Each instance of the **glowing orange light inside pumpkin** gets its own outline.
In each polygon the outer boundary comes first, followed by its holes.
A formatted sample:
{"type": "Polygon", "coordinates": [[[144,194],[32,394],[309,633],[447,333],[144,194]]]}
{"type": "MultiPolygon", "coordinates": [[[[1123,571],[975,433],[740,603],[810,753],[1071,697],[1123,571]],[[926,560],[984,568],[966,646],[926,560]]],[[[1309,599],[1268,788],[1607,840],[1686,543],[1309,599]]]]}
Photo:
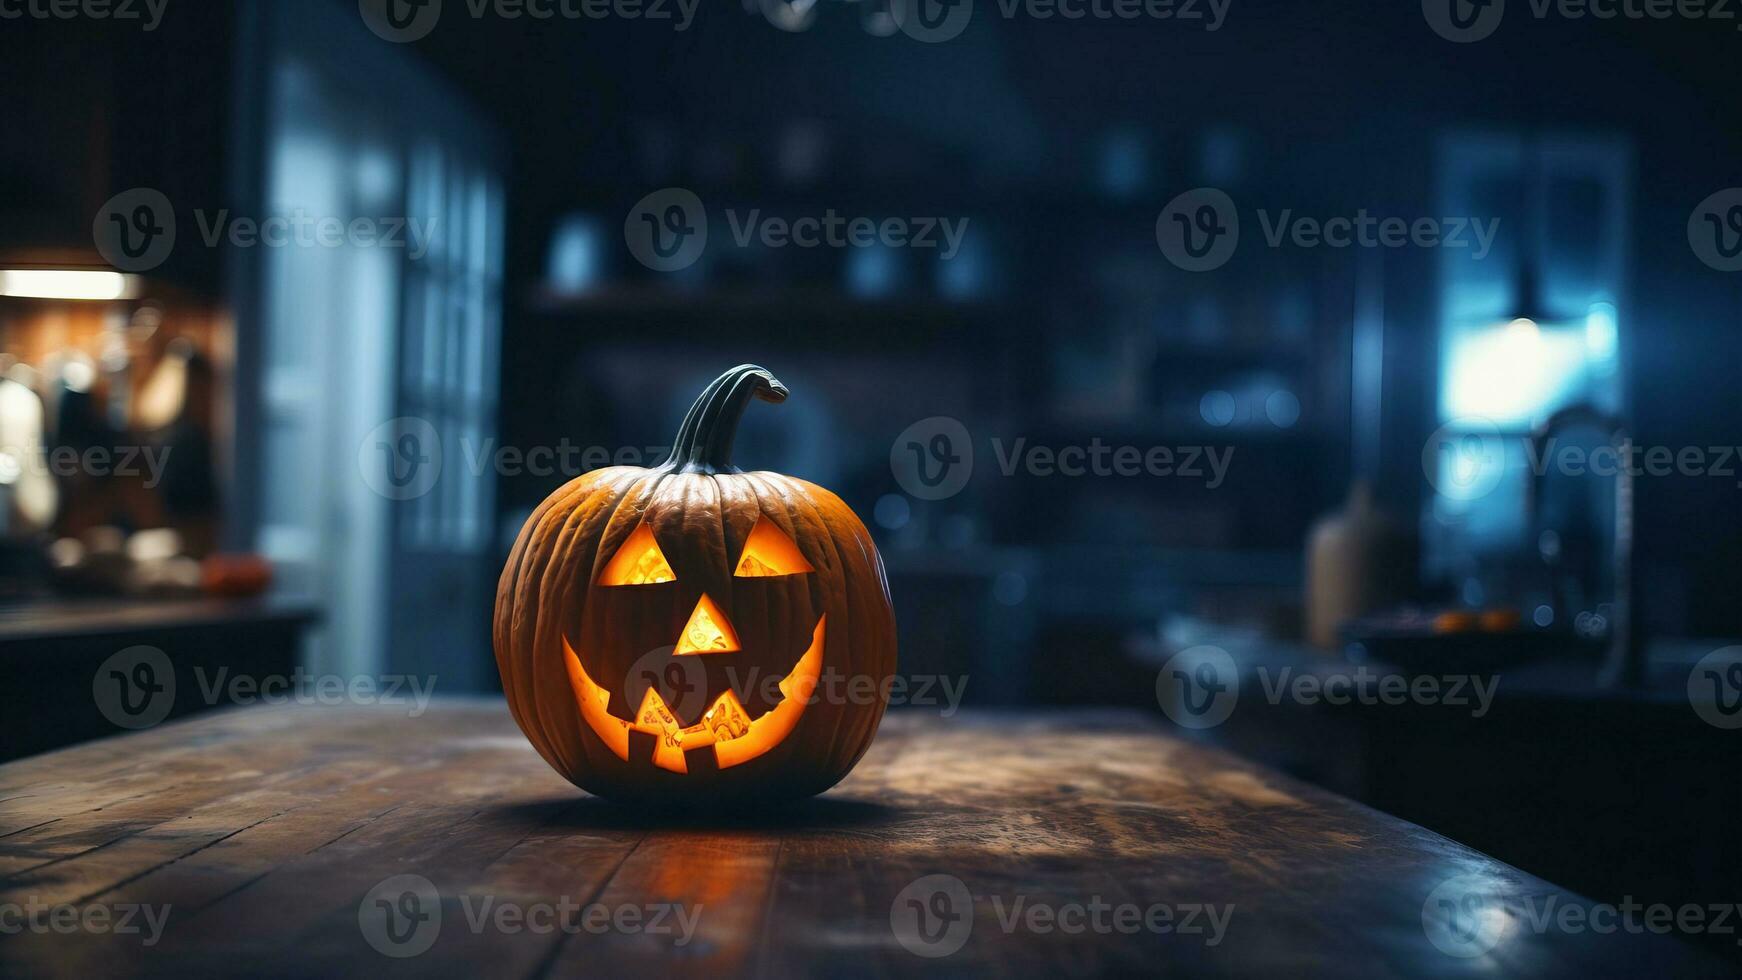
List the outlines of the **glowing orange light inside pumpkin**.
{"type": "Polygon", "coordinates": [[[744,551],[734,574],[738,577],[772,577],[813,572],[813,568],[790,537],[768,518],[759,518],[746,543],[744,551]]]}
{"type": "Polygon", "coordinates": [[[655,584],[675,581],[675,575],[658,545],[648,525],[643,522],[624,542],[599,575],[598,585],[610,586],[655,584]]]}
{"type": "Polygon", "coordinates": [[[699,600],[681,634],[673,655],[737,652],[740,648],[737,637],[730,623],[711,598],[704,593],[699,600]]]}
{"type": "Polygon", "coordinates": [[[821,673],[826,616],[822,616],[815,627],[811,643],[791,672],[778,683],[783,700],[762,716],[751,721],[738,698],[730,690],[718,697],[698,724],[683,728],[656,689],[650,686],[633,721],[616,718],[608,713],[609,692],[595,683],[580,664],[579,658],[564,636],[565,663],[586,723],[622,761],[629,760],[629,732],[638,731],[654,735],[653,763],[659,767],[675,773],[687,773],[686,750],[713,746],[717,767],[724,769],[747,762],[768,752],[786,738],[796,726],[815,691],[821,673]]]}

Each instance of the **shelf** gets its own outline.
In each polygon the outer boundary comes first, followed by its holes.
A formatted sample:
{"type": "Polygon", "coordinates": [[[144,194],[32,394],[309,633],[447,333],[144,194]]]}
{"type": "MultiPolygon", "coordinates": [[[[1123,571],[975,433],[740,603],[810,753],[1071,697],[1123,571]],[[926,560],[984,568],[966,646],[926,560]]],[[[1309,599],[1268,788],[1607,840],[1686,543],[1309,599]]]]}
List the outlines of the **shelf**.
{"type": "Polygon", "coordinates": [[[797,346],[834,346],[854,349],[922,346],[935,347],[954,338],[963,345],[1010,341],[1040,335],[1034,318],[1019,317],[1007,306],[987,303],[953,303],[932,299],[857,300],[843,297],[834,288],[723,288],[688,291],[668,287],[630,286],[580,295],[567,295],[541,290],[534,293],[527,304],[532,318],[589,324],[589,335],[599,335],[591,324],[608,319],[619,338],[630,326],[638,339],[656,341],[752,339],[761,342],[789,342],[797,346]]]}

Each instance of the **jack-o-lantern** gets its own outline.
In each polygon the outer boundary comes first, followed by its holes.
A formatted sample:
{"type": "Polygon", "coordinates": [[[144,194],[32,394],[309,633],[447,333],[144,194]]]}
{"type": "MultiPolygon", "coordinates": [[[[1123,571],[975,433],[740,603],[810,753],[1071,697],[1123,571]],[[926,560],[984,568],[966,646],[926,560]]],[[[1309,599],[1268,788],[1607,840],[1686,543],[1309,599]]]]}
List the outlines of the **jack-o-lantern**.
{"type": "Polygon", "coordinates": [[[493,628],[497,661],[512,716],[545,760],[579,787],[603,796],[680,801],[790,797],[820,793],[841,779],[868,748],[882,715],[895,661],[894,622],[882,562],[864,526],[835,494],[804,481],[768,472],[741,472],[729,462],[737,426],[750,399],[784,402],[788,390],[761,367],[746,364],[725,373],[704,391],[682,423],[669,460],[653,468],[608,467],[568,482],[536,509],[520,533],[499,583],[493,628]]]}

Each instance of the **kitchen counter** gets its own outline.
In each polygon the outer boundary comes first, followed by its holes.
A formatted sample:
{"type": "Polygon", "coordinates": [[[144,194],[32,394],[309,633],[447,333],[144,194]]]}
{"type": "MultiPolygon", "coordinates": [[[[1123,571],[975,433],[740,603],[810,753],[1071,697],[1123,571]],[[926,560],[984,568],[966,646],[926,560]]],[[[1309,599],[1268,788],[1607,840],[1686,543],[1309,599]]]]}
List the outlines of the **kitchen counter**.
{"type": "Polygon", "coordinates": [[[1616,971],[1685,976],[1714,970],[1702,954],[1668,937],[1532,925],[1529,911],[1590,903],[1451,840],[1215,750],[1166,735],[1139,713],[894,714],[853,775],[821,799],[744,814],[667,817],[590,798],[563,781],[530,749],[499,701],[436,701],[422,714],[412,705],[237,708],[0,766],[0,904],[140,906],[157,913],[157,942],[131,935],[23,931],[0,940],[0,973],[7,975],[697,975],[836,975],[1133,973],[1190,976],[1585,976],[1616,971]]]}
{"type": "Polygon", "coordinates": [[[0,656],[23,649],[22,645],[75,638],[130,637],[151,631],[266,625],[302,626],[316,617],[311,604],[272,598],[249,599],[191,598],[160,600],[126,599],[64,599],[0,606],[0,656]]]}
{"type": "Polygon", "coordinates": [[[0,742],[0,762],[125,730],[119,720],[103,711],[97,689],[111,682],[111,659],[142,646],[160,652],[174,675],[167,717],[178,717],[219,706],[205,694],[212,677],[248,677],[256,680],[292,674],[298,662],[303,632],[320,617],[311,603],[279,598],[228,599],[210,598],[148,600],[115,598],[42,601],[0,607],[0,666],[8,683],[0,687],[0,717],[7,718],[9,731],[0,742]]]}
{"type": "MultiPolygon", "coordinates": [[[[1446,664],[1434,671],[1406,672],[1379,662],[1358,663],[1256,634],[1223,632],[1189,638],[1227,649],[1237,673],[1237,703],[1222,722],[1185,734],[1458,839],[1503,860],[1601,900],[1616,903],[1629,899],[1675,906],[1729,903],[1742,876],[1742,844],[1732,830],[1742,802],[1742,783],[1716,775],[1732,771],[1742,730],[1691,702],[1690,681],[1701,658],[1731,642],[1723,639],[1658,640],[1648,646],[1646,683],[1634,689],[1602,686],[1593,656],[1549,656],[1477,670],[1446,664]],[[1396,696],[1406,682],[1426,678],[1417,695],[1396,696]]],[[[1742,967],[1742,948],[1731,937],[1707,934],[1698,940],[1742,967]]],[[[1137,653],[1146,670],[1159,671],[1172,651],[1155,645],[1137,653]]]]}

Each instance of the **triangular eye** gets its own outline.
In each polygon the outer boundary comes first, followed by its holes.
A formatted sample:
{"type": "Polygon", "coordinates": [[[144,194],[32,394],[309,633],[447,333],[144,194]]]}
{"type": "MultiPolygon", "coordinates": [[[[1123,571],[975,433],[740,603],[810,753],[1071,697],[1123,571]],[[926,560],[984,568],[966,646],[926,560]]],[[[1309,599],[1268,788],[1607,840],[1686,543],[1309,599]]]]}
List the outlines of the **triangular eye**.
{"type": "Polygon", "coordinates": [[[813,572],[813,568],[790,537],[771,520],[760,516],[748,539],[734,574],[738,577],[773,577],[813,572]]]}
{"type": "Polygon", "coordinates": [[[675,581],[675,575],[646,523],[642,523],[627,538],[599,575],[598,584],[604,586],[640,585],[663,583],[675,581]]]}

